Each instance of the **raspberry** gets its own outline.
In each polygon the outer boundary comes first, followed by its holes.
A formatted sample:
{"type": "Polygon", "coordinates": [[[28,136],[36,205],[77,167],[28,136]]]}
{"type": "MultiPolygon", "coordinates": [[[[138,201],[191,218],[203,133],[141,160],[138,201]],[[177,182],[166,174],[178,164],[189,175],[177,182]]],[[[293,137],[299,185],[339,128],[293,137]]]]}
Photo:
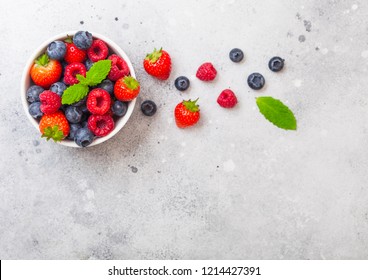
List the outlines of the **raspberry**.
{"type": "Polygon", "coordinates": [[[197,78],[203,81],[210,81],[214,80],[217,74],[217,72],[212,63],[207,62],[207,63],[202,64],[198,69],[196,75],[197,78]]]}
{"type": "Polygon", "coordinates": [[[110,115],[106,114],[107,115],[91,115],[88,120],[88,129],[90,129],[94,135],[101,137],[108,135],[114,128],[114,121],[112,117],[110,115]]]}
{"type": "Polygon", "coordinates": [[[93,62],[97,62],[97,61],[105,59],[108,55],[109,50],[105,42],[101,40],[98,39],[93,41],[91,46],[87,51],[88,58],[93,62]]]}
{"type": "Polygon", "coordinates": [[[89,111],[93,114],[98,115],[103,115],[107,113],[110,109],[111,103],[111,99],[110,94],[106,91],[102,89],[98,88],[91,90],[90,92],[87,99],[87,107],[89,111]]]}
{"type": "Polygon", "coordinates": [[[84,64],[80,63],[72,63],[68,65],[67,65],[65,69],[64,76],[64,83],[68,85],[73,85],[80,82],[78,80],[76,77],[77,74],[79,74],[85,77],[86,75],[86,68],[84,64]]]}
{"type": "Polygon", "coordinates": [[[41,103],[40,110],[45,114],[51,114],[57,112],[61,106],[61,97],[57,94],[51,91],[47,90],[48,91],[43,91],[39,96],[41,103]]]}
{"type": "Polygon", "coordinates": [[[229,90],[231,89],[227,89],[223,91],[222,91],[220,95],[218,97],[217,101],[220,106],[224,108],[232,108],[238,103],[237,98],[233,91],[229,90]]]}
{"type": "Polygon", "coordinates": [[[116,81],[121,78],[130,74],[130,71],[128,66],[126,62],[122,58],[115,54],[108,56],[108,59],[112,61],[111,68],[110,72],[109,73],[108,78],[113,81],[116,81]]]}

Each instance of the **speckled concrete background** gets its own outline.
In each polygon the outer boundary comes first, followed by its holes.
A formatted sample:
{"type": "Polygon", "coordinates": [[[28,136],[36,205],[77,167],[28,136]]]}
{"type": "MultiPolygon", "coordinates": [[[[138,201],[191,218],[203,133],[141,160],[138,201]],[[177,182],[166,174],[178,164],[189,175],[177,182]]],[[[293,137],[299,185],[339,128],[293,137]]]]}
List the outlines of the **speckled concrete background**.
{"type": "Polygon", "coordinates": [[[368,92],[368,41],[368,2],[352,0],[307,1],[303,0],[201,1],[86,1],[18,1],[2,0],[0,23],[0,85],[1,89],[0,112],[1,177],[0,182],[0,259],[326,259],[368,259],[368,92]],[[137,107],[126,127],[111,140],[99,146],[82,150],[68,148],[42,140],[26,118],[20,103],[19,91],[21,74],[26,61],[35,48],[46,39],[61,32],[80,29],[104,34],[118,43],[130,56],[142,86],[139,102],[149,97],[159,105],[159,112],[152,118],[144,117],[137,107]],[[256,109],[254,97],[268,95],[281,99],[295,112],[299,127],[297,132],[285,132],[268,123],[256,109]],[[167,82],[160,82],[146,75],[142,67],[142,58],[155,47],[163,46],[173,57],[173,74],[167,82]],[[203,115],[200,124],[193,129],[177,130],[173,118],[173,108],[181,99],[199,97],[203,115]],[[194,76],[197,66],[206,61],[212,61],[219,70],[218,80],[210,84],[200,83],[194,76]],[[224,110],[216,104],[217,94],[228,86],[238,94],[239,106],[233,110],[224,110]],[[264,73],[268,86],[260,92],[253,92],[246,85],[246,76],[255,70],[264,73]],[[274,74],[267,69],[267,62],[274,54],[286,58],[287,67],[283,73],[274,74]],[[189,92],[180,94],[172,85],[177,75],[185,75],[191,78],[192,86],[189,92]],[[234,47],[242,48],[247,56],[245,62],[238,65],[228,60],[228,51],[234,47]]]}

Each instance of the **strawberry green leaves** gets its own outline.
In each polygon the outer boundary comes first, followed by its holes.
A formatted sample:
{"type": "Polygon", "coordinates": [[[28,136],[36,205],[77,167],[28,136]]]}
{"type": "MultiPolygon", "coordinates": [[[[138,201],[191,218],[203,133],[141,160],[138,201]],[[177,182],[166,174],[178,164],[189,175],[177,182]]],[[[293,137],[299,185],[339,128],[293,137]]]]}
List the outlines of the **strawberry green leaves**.
{"type": "Polygon", "coordinates": [[[275,99],[271,97],[259,97],[255,100],[260,111],[264,116],[268,120],[276,126],[283,129],[288,130],[297,130],[297,122],[293,113],[290,109],[279,100],[275,99]]]}
{"type": "Polygon", "coordinates": [[[59,127],[60,126],[56,125],[52,127],[50,126],[45,128],[44,131],[44,132],[41,137],[46,139],[48,142],[51,138],[52,139],[56,142],[60,142],[64,137],[63,131],[59,129],[59,127]]]}

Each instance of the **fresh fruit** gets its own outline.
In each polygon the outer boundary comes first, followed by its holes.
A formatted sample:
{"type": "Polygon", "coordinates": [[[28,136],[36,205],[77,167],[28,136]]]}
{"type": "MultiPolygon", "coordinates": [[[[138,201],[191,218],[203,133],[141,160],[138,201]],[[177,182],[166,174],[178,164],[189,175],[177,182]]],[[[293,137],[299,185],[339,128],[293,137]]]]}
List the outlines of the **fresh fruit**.
{"type": "Polygon", "coordinates": [[[212,63],[207,62],[207,63],[202,64],[198,69],[196,75],[196,77],[202,81],[210,81],[214,80],[217,74],[217,72],[212,63]]]}
{"type": "Polygon", "coordinates": [[[54,41],[48,45],[46,52],[50,59],[58,60],[62,60],[64,58],[66,51],[66,47],[64,42],[60,41],[54,41]]]}
{"type": "Polygon", "coordinates": [[[242,61],[244,57],[244,55],[243,51],[237,48],[235,48],[230,51],[229,56],[230,60],[236,63],[238,63],[242,61]]]}
{"type": "Polygon", "coordinates": [[[59,95],[49,90],[42,92],[39,97],[41,102],[40,110],[45,114],[51,114],[56,112],[60,109],[61,105],[61,99],[59,95]]]}
{"type": "Polygon", "coordinates": [[[268,65],[270,70],[274,72],[278,72],[282,70],[284,66],[284,59],[283,59],[280,57],[273,57],[269,62],[269,64],[268,65]]]}
{"type": "Polygon", "coordinates": [[[130,74],[130,71],[127,63],[122,58],[115,54],[111,55],[107,58],[112,62],[110,71],[108,77],[111,81],[116,81],[121,78],[130,74]]]}
{"type": "Polygon", "coordinates": [[[184,76],[180,76],[177,78],[176,79],[174,84],[176,88],[180,91],[184,91],[189,88],[190,84],[190,82],[188,78],[184,76]]]}
{"type": "Polygon", "coordinates": [[[262,89],[265,83],[265,80],[263,76],[259,73],[253,73],[251,74],[250,74],[247,80],[249,87],[255,90],[259,90],[262,89]]]}
{"type": "Polygon", "coordinates": [[[92,67],[94,63],[89,59],[86,59],[85,64],[85,68],[86,66],[87,71],[92,67]]]}
{"type": "Polygon", "coordinates": [[[217,101],[220,106],[224,108],[232,108],[238,103],[237,98],[233,91],[229,89],[224,89],[218,97],[217,101]]]}
{"type": "Polygon", "coordinates": [[[112,96],[113,96],[114,90],[114,83],[111,81],[107,79],[103,80],[98,86],[97,84],[97,88],[101,88],[105,90],[112,96]]]}
{"type": "Polygon", "coordinates": [[[34,102],[38,102],[40,101],[39,96],[44,90],[42,87],[36,85],[32,85],[34,86],[29,87],[26,93],[26,97],[28,102],[32,103],[34,102]]]}
{"type": "Polygon", "coordinates": [[[29,109],[28,107],[29,113],[32,117],[36,119],[42,117],[43,115],[43,113],[40,109],[41,103],[39,102],[32,102],[34,103],[30,104],[29,109]]]}
{"type": "Polygon", "coordinates": [[[82,128],[82,125],[78,123],[77,124],[73,123],[71,124],[70,125],[70,130],[69,134],[67,138],[71,140],[74,140],[75,135],[77,131],[81,128],[82,128]]]}
{"type": "Polygon", "coordinates": [[[62,67],[59,61],[55,60],[50,60],[47,54],[43,54],[37,59],[31,68],[30,73],[32,79],[35,84],[44,88],[49,89],[50,85],[58,81],[60,78],[62,70],[62,67]]]}
{"type": "Polygon", "coordinates": [[[72,104],[70,105],[73,106],[77,107],[85,105],[87,100],[87,97],[82,98],[84,99],[79,100],[79,101],[72,104]]]}
{"type": "Polygon", "coordinates": [[[78,123],[81,121],[83,113],[82,112],[80,108],[78,107],[72,106],[70,106],[66,108],[65,112],[65,116],[70,123],[78,123]]]}
{"type": "Polygon", "coordinates": [[[114,128],[114,121],[113,119],[110,115],[107,114],[103,115],[91,115],[88,119],[88,129],[90,129],[95,136],[102,137],[108,135],[114,128]]]}
{"type": "Polygon", "coordinates": [[[60,98],[67,87],[63,82],[57,82],[53,84],[50,87],[50,91],[54,92],[60,96],[60,98]]]}
{"type": "Polygon", "coordinates": [[[156,104],[153,101],[149,100],[145,100],[141,105],[141,110],[144,115],[148,116],[152,116],[156,113],[157,109],[157,108],[156,104]]]}
{"type": "Polygon", "coordinates": [[[77,145],[81,147],[85,147],[89,145],[93,142],[94,136],[92,132],[86,127],[82,127],[76,131],[74,136],[74,140],[77,145]]]}
{"type": "Polygon", "coordinates": [[[88,47],[87,54],[89,59],[93,62],[97,62],[97,61],[105,59],[108,55],[109,50],[105,42],[101,40],[97,39],[95,40],[93,40],[92,44],[89,49],[88,47]]]}
{"type": "Polygon", "coordinates": [[[77,62],[78,63],[82,63],[86,58],[86,51],[78,48],[76,46],[74,43],[72,43],[70,38],[68,38],[65,43],[66,45],[66,52],[64,58],[65,61],[70,64],[73,63],[77,62]]]}
{"type": "Polygon", "coordinates": [[[128,107],[127,103],[121,102],[123,101],[116,100],[111,107],[111,109],[114,115],[121,117],[122,117],[126,114],[128,107]]]}
{"type": "Polygon", "coordinates": [[[91,47],[93,39],[92,36],[92,34],[87,31],[78,31],[73,37],[73,42],[76,47],[82,50],[86,50],[91,47]]]}
{"type": "Polygon", "coordinates": [[[195,103],[199,100],[197,99],[193,101],[189,100],[185,101],[185,100],[177,105],[174,112],[176,124],[179,128],[184,128],[195,125],[199,120],[200,118],[200,111],[199,107],[200,106],[195,103]]]}
{"type": "Polygon", "coordinates": [[[98,88],[91,90],[90,92],[87,99],[87,107],[89,111],[93,114],[98,115],[102,115],[106,114],[109,110],[111,105],[111,98],[108,92],[102,89],[98,88]]]}
{"type": "Polygon", "coordinates": [[[40,121],[39,126],[40,131],[42,135],[42,137],[46,137],[48,139],[46,140],[53,139],[55,142],[60,141],[66,137],[69,133],[70,129],[69,124],[65,116],[61,111],[57,111],[57,112],[51,114],[43,115],[40,121]]]}
{"type": "Polygon", "coordinates": [[[72,63],[67,66],[66,65],[64,76],[64,83],[68,85],[73,85],[79,83],[78,79],[77,79],[76,75],[82,75],[84,78],[86,75],[86,68],[84,64],[82,63],[72,63]]]}
{"type": "Polygon", "coordinates": [[[114,93],[116,98],[121,101],[130,101],[137,97],[140,91],[140,86],[138,81],[134,78],[130,76],[126,76],[126,77],[121,78],[117,81],[116,82],[114,88],[114,93]]]}
{"type": "Polygon", "coordinates": [[[171,70],[171,60],[170,56],[166,51],[161,49],[159,50],[154,49],[154,51],[146,56],[146,57],[143,64],[145,69],[148,74],[157,78],[161,80],[166,80],[169,78],[171,70]]]}

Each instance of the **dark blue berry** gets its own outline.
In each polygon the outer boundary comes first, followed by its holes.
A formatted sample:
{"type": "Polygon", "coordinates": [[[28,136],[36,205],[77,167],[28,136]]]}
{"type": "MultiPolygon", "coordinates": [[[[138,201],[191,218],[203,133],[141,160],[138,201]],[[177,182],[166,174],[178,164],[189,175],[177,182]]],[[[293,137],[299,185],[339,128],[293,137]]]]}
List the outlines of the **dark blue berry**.
{"type": "Polygon", "coordinates": [[[111,108],[114,115],[121,117],[123,117],[126,113],[128,109],[128,104],[118,100],[114,102],[111,108]]]}
{"type": "Polygon", "coordinates": [[[94,63],[89,59],[88,58],[85,62],[85,64],[87,71],[90,70],[90,69],[93,65],[94,63]]]}
{"type": "Polygon", "coordinates": [[[185,91],[190,86],[190,82],[188,78],[184,76],[179,76],[181,77],[176,78],[175,83],[175,87],[180,91],[185,91]]]}
{"type": "Polygon", "coordinates": [[[231,50],[229,54],[229,58],[234,62],[237,63],[243,60],[244,56],[244,55],[243,51],[237,48],[235,48],[231,50]]]}
{"type": "Polygon", "coordinates": [[[80,122],[82,118],[82,114],[83,114],[79,107],[71,106],[70,106],[66,108],[65,112],[65,116],[70,123],[78,123],[80,122]]]}
{"type": "Polygon", "coordinates": [[[71,125],[70,123],[70,131],[68,137],[68,139],[73,140],[74,140],[75,135],[78,129],[82,128],[82,125],[80,124],[76,124],[72,123],[71,125]]]}
{"type": "Polygon", "coordinates": [[[54,41],[48,45],[46,52],[50,59],[61,60],[64,58],[66,51],[66,47],[64,42],[60,41],[54,41]]]}
{"type": "Polygon", "coordinates": [[[83,147],[85,147],[91,144],[93,141],[94,136],[92,132],[86,127],[81,127],[83,128],[78,129],[75,134],[74,136],[74,140],[77,145],[83,147]]]}
{"type": "Polygon", "coordinates": [[[67,87],[63,82],[57,82],[53,84],[50,87],[50,89],[51,91],[56,93],[61,97],[63,93],[67,87]]]}
{"type": "Polygon", "coordinates": [[[106,79],[102,81],[97,87],[105,90],[112,96],[114,95],[114,83],[110,80],[106,79]]]}
{"type": "Polygon", "coordinates": [[[83,105],[87,103],[86,102],[87,97],[84,98],[77,102],[70,105],[73,106],[78,107],[83,105]]]}
{"type": "Polygon", "coordinates": [[[41,103],[39,102],[35,102],[31,104],[30,104],[29,108],[29,112],[32,117],[36,119],[39,118],[40,118],[44,115],[43,114],[40,109],[41,103]]]}
{"type": "Polygon", "coordinates": [[[83,114],[89,114],[89,111],[86,105],[87,104],[84,104],[78,107],[81,109],[81,110],[83,114]]]}
{"type": "Polygon", "coordinates": [[[78,48],[82,50],[87,50],[92,45],[93,37],[92,39],[92,34],[87,31],[78,31],[73,37],[73,42],[76,46],[78,48]]]}
{"type": "Polygon", "coordinates": [[[81,123],[81,124],[83,128],[87,128],[88,126],[88,121],[84,121],[82,122],[81,123]]]}
{"type": "Polygon", "coordinates": [[[282,70],[284,66],[284,59],[283,59],[279,57],[273,57],[269,62],[269,64],[268,65],[270,70],[274,72],[278,72],[282,70]]]}
{"type": "Polygon", "coordinates": [[[156,112],[157,110],[157,106],[156,105],[153,101],[147,100],[141,104],[141,109],[144,115],[149,116],[153,116],[156,112]]]}
{"type": "Polygon", "coordinates": [[[264,76],[259,73],[252,73],[248,78],[247,80],[249,87],[255,90],[259,90],[264,87],[265,81],[264,76]]]}
{"type": "Polygon", "coordinates": [[[28,89],[26,93],[27,99],[27,101],[31,103],[35,102],[39,102],[40,101],[39,96],[44,90],[42,87],[35,85],[34,85],[29,88],[28,89]]]}

